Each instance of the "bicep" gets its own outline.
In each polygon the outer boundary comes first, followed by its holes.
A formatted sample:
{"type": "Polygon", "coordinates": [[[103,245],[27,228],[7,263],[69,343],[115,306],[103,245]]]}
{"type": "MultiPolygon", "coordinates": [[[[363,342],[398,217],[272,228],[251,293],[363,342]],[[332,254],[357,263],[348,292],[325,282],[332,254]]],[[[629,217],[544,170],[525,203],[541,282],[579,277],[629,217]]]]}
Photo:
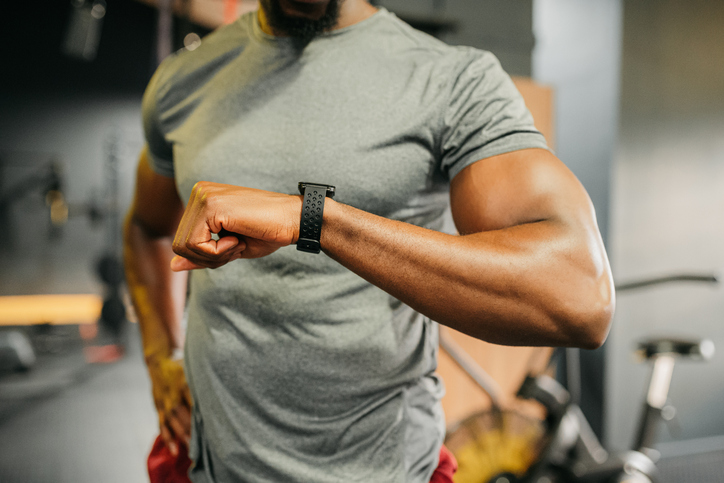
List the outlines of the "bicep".
{"type": "Polygon", "coordinates": [[[155,172],[151,167],[147,147],[143,148],[139,158],[134,197],[130,214],[132,222],[144,229],[149,235],[160,237],[173,237],[184,210],[183,204],[178,194],[174,178],[161,175],[155,172]]]}
{"type": "Polygon", "coordinates": [[[451,207],[456,226],[461,235],[494,230],[541,221],[549,221],[562,227],[597,230],[593,208],[585,189],[565,165],[546,149],[526,149],[487,158],[472,164],[459,173],[451,182],[451,207]]]}

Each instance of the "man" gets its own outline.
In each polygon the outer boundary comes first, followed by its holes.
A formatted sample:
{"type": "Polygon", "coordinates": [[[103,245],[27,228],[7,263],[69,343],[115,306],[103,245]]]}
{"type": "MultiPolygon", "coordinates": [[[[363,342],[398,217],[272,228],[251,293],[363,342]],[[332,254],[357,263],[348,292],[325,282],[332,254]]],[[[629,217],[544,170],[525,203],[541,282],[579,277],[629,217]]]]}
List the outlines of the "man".
{"type": "Polygon", "coordinates": [[[139,315],[162,435],[172,448],[189,439],[193,481],[304,482],[428,482],[437,462],[445,426],[439,402],[444,389],[436,376],[437,330],[433,320],[487,341],[504,344],[598,347],[606,337],[615,304],[610,271],[590,200],[579,182],[547,148],[514,86],[491,54],[469,48],[449,47],[405,25],[384,9],[378,10],[361,0],[266,0],[259,11],[211,34],[196,51],[180,53],[162,63],[144,96],[144,123],[148,144],[140,159],[135,197],[126,228],[126,260],[129,284],[139,315]],[[187,270],[191,270],[185,361],[193,405],[177,354],[185,342],[182,322],[187,270]],[[448,199],[460,236],[439,233],[448,199]],[[305,186],[305,197],[294,194],[300,181],[320,184],[305,186]],[[322,254],[299,253],[292,245],[311,250],[321,246],[322,254]],[[336,185],[336,196],[324,199],[329,189],[322,185],[336,185]]]}

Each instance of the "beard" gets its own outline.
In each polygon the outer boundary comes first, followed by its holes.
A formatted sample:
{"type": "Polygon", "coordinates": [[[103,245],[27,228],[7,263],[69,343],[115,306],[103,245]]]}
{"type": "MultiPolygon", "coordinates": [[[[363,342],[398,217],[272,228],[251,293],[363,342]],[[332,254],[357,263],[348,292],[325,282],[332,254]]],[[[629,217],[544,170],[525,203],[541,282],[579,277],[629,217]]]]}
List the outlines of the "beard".
{"type": "Polygon", "coordinates": [[[281,34],[299,38],[307,41],[322,33],[329,31],[336,25],[339,17],[339,10],[340,4],[345,0],[330,0],[327,6],[325,13],[318,19],[314,19],[292,16],[284,12],[280,4],[280,0],[260,0],[261,5],[267,18],[268,24],[276,34],[281,34]]]}

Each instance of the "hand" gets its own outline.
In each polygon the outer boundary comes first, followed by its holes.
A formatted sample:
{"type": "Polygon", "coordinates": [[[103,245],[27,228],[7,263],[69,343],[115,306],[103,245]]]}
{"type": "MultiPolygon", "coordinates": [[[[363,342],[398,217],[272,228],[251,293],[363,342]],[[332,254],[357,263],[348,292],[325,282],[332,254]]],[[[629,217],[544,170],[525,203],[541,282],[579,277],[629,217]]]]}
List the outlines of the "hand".
{"type": "Polygon", "coordinates": [[[258,258],[271,254],[279,248],[297,242],[302,203],[301,197],[211,182],[199,182],[194,187],[180,223],[173,244],[173,250],[177,255],[171,262],[172,270],[177,271],[201,268],[216,268],[239,258],[258,258]],[[218,240],[212,239],[212,234],[222,233],[218,240]],[[231,232],[234,236],[227,236],[227,232],[231,232]]]}
{"type": "Polygon", "coordinates": [[[190,436],[192,402],[188,385],[185,376],[182,361],[164,358],[151,361],[148,364],[149,373],[151,378],[153,396],[159,419],[160,435],[173,456],[178,455],[178,442],[184,443],[188,447],[190,436]]]}

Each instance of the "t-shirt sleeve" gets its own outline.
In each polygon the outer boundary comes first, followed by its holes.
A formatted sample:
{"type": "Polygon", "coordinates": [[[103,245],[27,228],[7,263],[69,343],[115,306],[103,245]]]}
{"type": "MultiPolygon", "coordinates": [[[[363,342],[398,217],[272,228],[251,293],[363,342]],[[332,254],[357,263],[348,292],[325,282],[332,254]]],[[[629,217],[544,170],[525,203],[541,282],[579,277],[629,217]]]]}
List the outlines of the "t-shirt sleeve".
{"type": "Polygon", "coordinates": [[[441,147],[441,171],[451,180],[466,167],[481,159],[521,149],[534,148],[547,148],[545,137],[535,128],[533,119],[520,94],[510,78],[503,70],[497,58],[491,53],[470,49],[451,84],[450,97],[443,120],[441,147]]]}
{"type": "Polygon", "coordinates": [[[154,74],[145,91],[142,103],[142,114],[145,139],[147,144],[151,167],[155,172],[163,176],[174,177],[173,153],[172,144],[168,141],[161,120],[162,109],[159,100],[162,94],[163,82],[163,71],[166,63],[162,63],[154,74]]]}

